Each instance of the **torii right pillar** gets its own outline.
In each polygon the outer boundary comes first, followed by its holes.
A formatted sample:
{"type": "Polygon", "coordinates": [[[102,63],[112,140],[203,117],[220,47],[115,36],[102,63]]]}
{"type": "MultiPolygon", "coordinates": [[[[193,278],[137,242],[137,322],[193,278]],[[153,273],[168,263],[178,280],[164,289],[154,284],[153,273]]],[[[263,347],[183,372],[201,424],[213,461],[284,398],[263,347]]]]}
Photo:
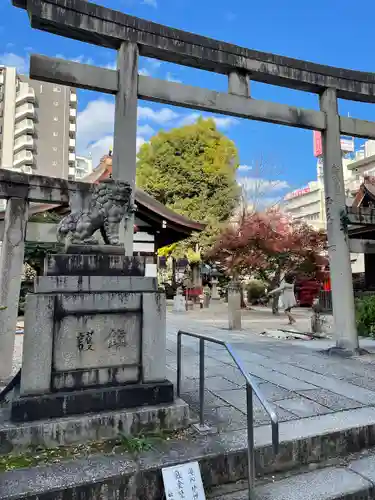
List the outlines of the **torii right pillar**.
{"type": "Polygon", "coordinates": [[[352,277],[348,234],[345,220],[346,208],[346,202],[340,139],[340,122],[338,112],[338,106],[336,90],[332,88],[327,88],[320,97],[320,108],[326,115],[326,128],[323,135],[324,171],[324,181],[328,244],[330,267],[335,338],[337,351],[352,353],[358,352],[359,347],[357,330],[355,318],[355,308],[352,277]]]}

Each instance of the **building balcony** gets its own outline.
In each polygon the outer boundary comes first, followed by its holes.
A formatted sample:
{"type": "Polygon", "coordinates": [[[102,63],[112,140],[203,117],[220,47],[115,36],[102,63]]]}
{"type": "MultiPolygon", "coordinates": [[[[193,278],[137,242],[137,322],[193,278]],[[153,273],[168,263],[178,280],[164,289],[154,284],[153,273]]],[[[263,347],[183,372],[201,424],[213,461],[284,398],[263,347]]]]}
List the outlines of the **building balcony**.
{"type": "Polygon", "coordinates": [[[18,93],[17,91],[16,100],[16,105],[20,105],[25,102],[34,103],[35,103],[35,92],[33,88],[29,87],[27,90],[21,89],[18,93]]]}
{"type": "Polygon", "coordinates": [[[70,108],[69,111],[69,118],[70,120],[75,122],[77,117],[77,113],[76,109],[70,108]]]}
{"type": "Polygon", "coordinates": [[[32,167],[28,165],[24,165],[20,170],[22,173],[29,174],[33,174],[33,169],[32,167]]]}
{"type": "Polygon", "coordinates": [[[76,107],[77,105],[77,94],[72,92],[70,94],[70,103],[71,107],[76,107]]]}
{"type": "Polygon", "coordinates": [[[68,160],[69,162],[70,163],[75,163],[76,157],[75,153],[71,153],[70,151],[69,156],[68,160]]]}
{"type": "Polygon", "coordinates": [[[19,168],[24,165],[31,165],[34,161],[34,156],[32,152],[30,151],[24,150],[14,155],[13,162],[14,166],[19,168]]]}
{"type": "Polygon", "coordinates": [[[21,136],[19,135],[28,134],[33,134],[35,131],[35,125],[32,119],[26,119],[17,123],[16,127],[15,128],[15,138],[21,136]]]}
{"type": "Polygon", "coordinates": [[[75,123],[70,123],[69,126],[69,131],[70,137],[75,137],[76,135],[76,127],[75,123]]]}
{"type": "Polygon", "coordinates": [[[76,139],[74,138],[69,138],[69,148],[70,150],[74,150],[76,147],[76,139]]]}
{"type": "Polygon", "coordinates": [[[27,118],[35,118],[36,114],[34,105],[30,103],[26,103],[16,108],[15,119],[16,122],[22,119],[27,118]]]}
{"type": "Polygon", "coordinates": [[[34,149],[35,145],[35,142],[33,136],[29,135],[22,135],[15,139],[14,144],[14,148],[13,150],[15,154],[23,149],[34,149]]]}

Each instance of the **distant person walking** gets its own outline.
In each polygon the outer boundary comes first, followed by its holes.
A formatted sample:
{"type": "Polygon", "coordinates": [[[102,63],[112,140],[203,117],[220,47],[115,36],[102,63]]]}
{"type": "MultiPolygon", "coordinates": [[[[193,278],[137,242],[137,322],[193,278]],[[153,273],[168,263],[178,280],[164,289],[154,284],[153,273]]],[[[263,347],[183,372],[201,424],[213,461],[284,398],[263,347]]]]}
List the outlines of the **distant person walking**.
{"type": "Polygon", "coordinates": [[[294,278],[290,275],[286,275],[281,285],[277,288],[272,291],[268,294],[270,296],[275,295],[279,295],[279,308],[284,310],[285,313],[288,318],[290,326],[291,325],[297,322],[296,321],[291,312],[292,308],[296,306],[297,304],[294,291],[294,278]]]}

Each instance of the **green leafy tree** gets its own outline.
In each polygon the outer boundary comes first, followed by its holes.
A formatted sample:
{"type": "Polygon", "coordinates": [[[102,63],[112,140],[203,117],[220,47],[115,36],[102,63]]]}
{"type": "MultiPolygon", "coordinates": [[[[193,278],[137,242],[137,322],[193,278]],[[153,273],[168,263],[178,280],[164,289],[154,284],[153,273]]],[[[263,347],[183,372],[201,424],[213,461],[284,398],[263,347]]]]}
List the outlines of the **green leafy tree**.
{"type": "MultiPolygon", "coordinates": [[[[229,219],[238,203],[239,189],[236,179],[236,171],[238,167],[238,155],[235,143],[217,129],[214,120],[200,118],[196,123],[171,130],[167,132],[162,131],[153,137],[150,142],[143,145],[138,153],[137,176],[137,186],[143,189],[169,208],[196,221],[207,224],[206,229],[202,234],[194,235],[183,245],[183,249],[195,247],[196,243],[202,249],[208,248],[214,237],[220,232],[221,224],[229,219]]],[[[181,244],[173,253],[181,252],[181,244]]]]}

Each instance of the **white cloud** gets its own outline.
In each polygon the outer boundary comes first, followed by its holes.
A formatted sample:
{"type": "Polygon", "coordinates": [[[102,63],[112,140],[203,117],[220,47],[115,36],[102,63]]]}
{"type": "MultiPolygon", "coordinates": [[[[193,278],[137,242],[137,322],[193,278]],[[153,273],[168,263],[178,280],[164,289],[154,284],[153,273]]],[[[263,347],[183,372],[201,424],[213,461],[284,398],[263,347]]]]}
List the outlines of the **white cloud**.
{"type": "Polygon", "coordinates": [[[235,118],[231,117],[213,117],[213,119],[215,122],[218,128],[227,129],[231,127],[232,126],[237,124],[237,120],[235,118]]]}
{"type": "Polygon", "coordinates": [[[252,170],[252,167],[248,165],[240,165],[237,170],[239,172],[250,172],[248,171],[252,170]]]}
{"type": "Polygon", "coordinates": [[[137,154],[141,146],[145,143],[146,143],[146,141],[143,137],[139,136],[137,136],[136,142],[137,154]]]}
{"type": "MultiPolygon", "coordinates": [[[[258,177],[241,177],[238,184],[242,185],[246,192],[249,196],[254,195],[264,194],[277,193],[284,190],[290,188],[287,182],[283,180],[270,180],[258,177]]],[[[245,165],[240,166],[245,168],[245,165]]]]}
{"type": "Polygon", "coordinates": [[[178,118],[179,114],[169,108],[163,108],[156,111],[151,108],[147,107],[138,107],[138,120],[147,120],[152,121],[160,125],[164,125],[178,118]]]}
{"type": "Polygon", "coordinates": [[[151,75],[150,71],[145,68],[141,68],[139,71],[139,75],[146,76],[151,76],[151,75]]]}
{"type": "MultiPolygon", "coordinates": [[[[239,185],[243,187],[245,196],[248,204],[248,208],[254,210],[261,210],[278,205],[283,199],[285,190],[290,187],[286,181],[277,179],[273,180],[270,180],[259,177],[248,177],[241,177],[239,180],[239,185]]],[[[246,165],[242,165],[241,167],[246,167],[246,165]]]]}
{"type": "Polygon", "coordinates": [[[182,83],[182,81],[174,77],[173,76],[169,71],[166,75],[166,80],[172,82],[178,83],[182,83]]]}
{"type": "Polygon", "coordinates": [[[146,124],[145,125],[141,125],[137,127],[137,133],[141,135],[142,136],[149,136],[154,134],[155,132],[155,131],[150,125],[146,124]]]}
{"type": "Polygon", "coordinates": [[[94,168],[99,165],[100,159],[105,155],[112,149],[113,145],[113,135],[108,135],[101,138],[90,145],[84,152],[84,154],[90,153],[92,158],[94,168]]]}
{"type": "Polygon", "coordinates": [[[157,1],[155,0],[143,0],[142,4],[143,2],[144,4],[152,6],[152,7],[157,8],[157,1]]]}
{"type": "MultiPolygon", "coordinates": [[[[218,117],[215,116],[211,117],[214,121],[217,127],[223,129],[227,129],[233,125],[237,124],[237,119],[230,117],[218,117]]],[[[200,117],[206,118],[210,117],[208,115],[202,114],[198,112],[193,112],[183,117],[179,122],[178,126],[190,125],[196,122],[200,117]]]]}
{"type": "Polygon", "coordinates": [[[6,66],[15,67],[18,73],[24,74],[29,72],[29,62],[28,57],[23,57],[11,52],[7,52],[0,55],[0,64],[6,66]]]}
{"type": "MultiPolygon", "coordinates": [[[[113,135],[107,135],[94,142],[88,146],[84,153],[86,155],[90,154],[91,155],[94,167],[98,166],[100,162],[101,158],[109,153],[109,151],[113,149],[113,135]]],[[[141,136],[137,136],[136,143],[137,153],[142,145],[146,142],[145,138],[141,136]]]]}
{"type": "Polygon", "coordinates": [[[114,121],[115,103],[104,99],[98,99],[89,102],[84,110],[78,113],[77,122],[77,147],[78,151],[88,149],[89,144],[93,143],[106,136],[113,134],[114,121]]]}
{"type": "Polygon", "coordinates": [[[197,112],[194,112],[187,115],[186,115],[179,121],[178,126],[181,126],[190,125],[194,123],[202,116],[201,114],[197,112]]]}

